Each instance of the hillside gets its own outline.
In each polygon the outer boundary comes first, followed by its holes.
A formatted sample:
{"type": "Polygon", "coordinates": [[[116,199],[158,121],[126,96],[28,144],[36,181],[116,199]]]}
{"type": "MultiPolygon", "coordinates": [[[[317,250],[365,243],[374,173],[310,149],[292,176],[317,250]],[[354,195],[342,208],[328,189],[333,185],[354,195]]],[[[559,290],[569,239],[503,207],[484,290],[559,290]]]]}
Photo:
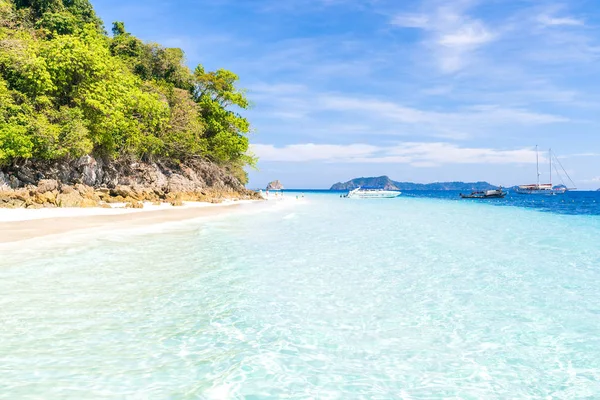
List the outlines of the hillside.
{"type": "MultiPolygon", "coordinates": [[[[224,68],[210,73],[200,65],[191,70],[186,66],[184,52],[177,48],[167,48],[155,43],[146,43],[127,32],[123,22],[113,22],[110,36],[88,0],[0,0],[0,187],[21,188],[38,183],[40,179],[51,179],[70,186],[78,183],[110,188],[120,184],[133,184],[127,175],[136,164],[157,171],[169,178],[173,174],[183,177],[196,174],[187,181],[202,182],[187,188],[197,190],[211,186],[212,177],[200,175],[208,170],[231,176],[232,188],[238,188],[248,180],[244,167],[255,165],[256,160],[248,154],[250,124],[239,112],[249,107],[249,102],[236,85],[238,77],[224,68]],[[84,179],[86,168],[95,170],[93,178],[84,179]],[[198,170],[195,166],[207,164],[211,167],[198,170]]],[[[168,190],[169,182],[159,181],[161,190],[168,190]]]]}
{"type": "Polygon", "coordinates": [[[351,190],[360,187],[370,187],[391,190],[450,190],[465,191],[486,190],[498,188],[486,182],[473,182],[469,183],[461,182],[440,182],[425,184],[406,182],[400,182],[394,181],[385,175],[380,177],[363,177],[353,179],[344,183],[339,182],[333,185],[329,190],[351,190]]]}

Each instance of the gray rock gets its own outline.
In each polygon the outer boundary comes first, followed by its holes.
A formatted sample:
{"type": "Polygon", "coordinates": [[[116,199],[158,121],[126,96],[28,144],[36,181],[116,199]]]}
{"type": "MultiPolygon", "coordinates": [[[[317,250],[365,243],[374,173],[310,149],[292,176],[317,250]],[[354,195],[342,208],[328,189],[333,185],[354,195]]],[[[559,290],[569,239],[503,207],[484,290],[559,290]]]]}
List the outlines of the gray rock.
{"type": "Polygon", "coordinates": [[[266,190],[280,190],[285,189],[279,180],[276,180],[271,182],[267,185],[266,190]]]}
{"type": "Polygon", "coordinates": [[[0,190],[6,190],[10,188],[11,184],[8,176],[1,171],[0,172],[0,190]]]}
{"type": "Polygon", "coordinates": [[[59,185],[58,181],[51,179],[47,179],[45,180],[40,180],[38,183],[37,188],[37,192],[41,194],[55,190],[59,189],[59,185]]]}
{"type": "Polygon", "coordinates": [[[196,187],[193,182],[181,175],[177,174],[172,174],[168,179],[168,183],[167,188],[168,192],[193,192],[196,187]]]}
{"type": "MultiPolygon", "coordinates": [[[[95,200],[97,196],[82,190],[78,185],[84,185],[89,188],[104,188],[110,190],[110,195],[134,198],[150,198],[165,199],[170,194],[184,193],[199,194],[207,189],[228,192],[238,191],[245,194],[245,187],[224,168],[206,160],[200,159],[192,159],[184,165],[167,161],[147,162],[124,160],[107,162],[106,160],[88,155],[75,160],[48,161],[42,160],[29,160],[20,164],[1,168],[0,187],[5,186],[16,189],[31,185],[38,186],[31,189],[39,195],[56,190],[64,195],[70,194],[75,190],[82,198],[95,200]]],[[[63,204],[76,204],[80,200],[74,196],[64,196],[60,199],[63,204]]]]}
{"type": "Polygon", "coordinates": [[[99,173],[98,162],[91,156],[87,155],[82,157],[78,160],[77,165],[81,175],[81,180],[85,185],[92,186],[96,186],[99,173]]]}
{"type": "Polygon", "coordinates": [[[18,178],[13,175],[10,175],[9,180],[9,184],[12,189],[17,189],[17,188],[21,187],[21,183],[18,178]]]}
{"type": "Polygon", "coordinates": [[[16,174],[18,179],[26,184],[36,184],[37,181],[36,176],[36,172],[34,169],[27,166],[24,166],[17,169],[16,174]]]}

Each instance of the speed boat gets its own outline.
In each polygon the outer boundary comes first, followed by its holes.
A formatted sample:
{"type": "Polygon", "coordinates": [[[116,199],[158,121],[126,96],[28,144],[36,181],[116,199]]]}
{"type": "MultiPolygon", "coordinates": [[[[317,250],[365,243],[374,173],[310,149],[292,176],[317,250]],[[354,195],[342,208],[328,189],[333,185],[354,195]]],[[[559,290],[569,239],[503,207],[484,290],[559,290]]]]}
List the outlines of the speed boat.
{"type": "Polygon", "coordinates": [[[350,191],[345,197],[350,198],[365,198],[369,199],[380,198],[393,198],[397,197],[401,195],[400,191],[380,189],[376,188],[364,188],[360,187],[350,191]]]}
{"type": "Polygon", "coordinates": [[[460,193],[461,198],[474,199],[498,198],[504,198],[508,192],[504,192],[501,187],[499,189],[480,191],[475,191],[470,194],[464,194],[460,193]]]}

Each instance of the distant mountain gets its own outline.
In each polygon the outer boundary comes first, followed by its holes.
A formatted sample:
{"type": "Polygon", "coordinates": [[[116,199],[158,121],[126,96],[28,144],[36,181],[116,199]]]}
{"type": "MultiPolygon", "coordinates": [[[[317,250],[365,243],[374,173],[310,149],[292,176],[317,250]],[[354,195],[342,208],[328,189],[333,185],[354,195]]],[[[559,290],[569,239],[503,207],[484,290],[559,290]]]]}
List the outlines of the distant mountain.
{"type": "Polygon", "coordinates": [[[475,191],[496,189],[498,187],[486,182],[473,182],[469,183],[461,182],[439,182],[427,184],[414,183],[410,182],[400,182],[394,181],[385,175],[380,177],[366,177],[356,178],[344,183],[339,182],[333,185],[329,190],[351,190],[360,187],[364,187],[379,188],[389,190],[441,190],[475,191]]]}
{"type": "Polygon", "coordinates": [[[385,176],[379,177],[368,177],[356,178],[352,180],[345,183],[337,183],[332,186],[330,190],[351,190],[360,187],[367,187],[384,189],[389,190],[398,190],[400,189],[396,186],[396,182],[392,181],[389,177],[385,176]]]}

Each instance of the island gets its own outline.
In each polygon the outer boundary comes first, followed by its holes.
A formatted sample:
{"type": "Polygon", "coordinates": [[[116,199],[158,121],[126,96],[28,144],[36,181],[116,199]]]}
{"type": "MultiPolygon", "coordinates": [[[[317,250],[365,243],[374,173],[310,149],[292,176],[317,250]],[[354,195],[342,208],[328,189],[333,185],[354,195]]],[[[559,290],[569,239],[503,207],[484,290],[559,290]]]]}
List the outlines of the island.
{"type": "Polygon", "coordinates": [[[379,177],[366,177],[356,178],[343,183],[339,182],[331,186],[330,190],[335,191],[345,191],[352,190],[359,187],[367,187],[388,190],[395,190],[408,191],[412,190],[419,191],[443,191],[447,190],[464,191],[480,191],[497,189],[499,187],[486,182],[438,182],[426,184],[418,183],[393,181],[387,176],[381,176],[379,177]]]}
{"type": "Polygon", "coordinates": [[[256,159],[248,154],[250,124],[241,114],[250,104],[243,91],[237,87],[238,76],[225,68],[209,72],[200,64],[192,70],[186,66],[184,51],[142,41],[127,31],[124,22],[114,22],[109,34],[88,0],[16,1],[0,0],[0,207],[93,207],[122,201],[139,208],[143,201],[168,202],[178,206],[183,201],[219,201],[226,198],[259,198],[257,193],[244,189],[247,182],[246,167],[255,165],[256,159]]]}
{"type": "Polygon", "coordinates": [[[267,185],[266,190],[282,190],[285,188],[279,180],[276,180],[271,182],[267,185]]]}

